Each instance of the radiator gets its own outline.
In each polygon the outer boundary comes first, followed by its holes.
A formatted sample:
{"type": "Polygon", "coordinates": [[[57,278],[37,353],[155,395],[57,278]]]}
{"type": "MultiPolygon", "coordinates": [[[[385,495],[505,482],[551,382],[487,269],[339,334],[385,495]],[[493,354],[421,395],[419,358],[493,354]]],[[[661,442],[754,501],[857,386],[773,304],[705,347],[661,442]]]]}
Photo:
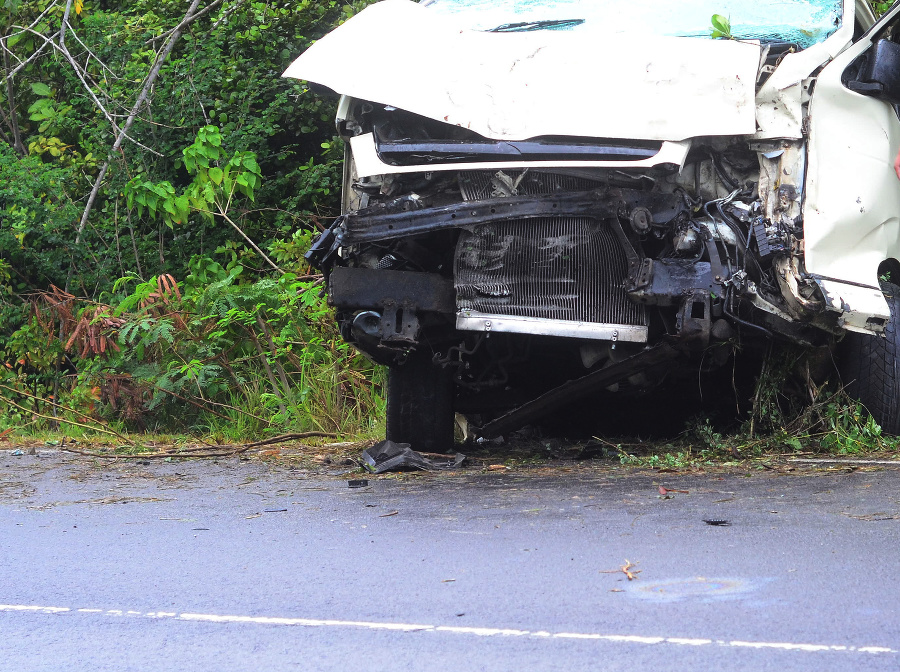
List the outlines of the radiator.
{"type": "MultiPolygon", "coordinates": [[[[622,285],[628,271],[627,259],[619,241],[607,222],[590,218],[561,216],[511,220],[483,225],[462,232],[456,250],[454,275],[457,298],[457,328],[465,330],[512,332],[613,340],[645,342],[647,338],[646,307],[630,302],[622,285]]],[[[524,190],[525,179],[516,185],[517,193],[544,193],[548,186],[543,180],[557,177],[537,174],[542,181],[534,181],[524,190]]],[[[464,189],[464,195],[488,197],[491,172],[477,180],[478,189],[464,189]]],[[[567,178],[569,189],[580,187],[567,178]]],[[[499,189],[511,186],[504,180],[499,189]]]]}

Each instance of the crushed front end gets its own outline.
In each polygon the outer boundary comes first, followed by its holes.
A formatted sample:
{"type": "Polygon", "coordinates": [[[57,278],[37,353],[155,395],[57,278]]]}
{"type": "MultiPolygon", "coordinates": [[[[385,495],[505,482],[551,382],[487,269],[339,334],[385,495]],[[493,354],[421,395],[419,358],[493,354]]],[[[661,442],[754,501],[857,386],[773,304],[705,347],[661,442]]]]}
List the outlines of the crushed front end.
{"type": "MultiPolygon", "coordinates": [[[[662,38],[638,48],[631,44],[599,93],[558,65],[577,59],[580,47],[554,37],[512,44],[508,61],[490,66],[493,73],[541,66],[559,81],[532,86],[527,76],[501,83],[484,74],[467,85],[420,81],[418,90],[373,73],[375,81],[359,84],[333,63],[339,53],[400,16],[437,41],[463,40],[424,15],[421,8],[394,0],[369,8],[372,19],[325,46],[294,73],[342,92],[337,125],[347,145],[343,214],[316,242],[306,257],[327,276],[327,292],[345,338],[373,359],[390,367],[395,387],[408,390],[388,407],[388,437],[446,449],[447,420],[454,410],[474,415],[483,436],[495,436],[595,391],[624,395],[643,393],[682,373],[723,366],[735,350],[782,339],[810,346],[826,345],[846,330],[881,332],[889,316],[884,304],[853,283],[840,285],[873,299],[859,311],[827,294],[827,281],[805,268],[804,197],[808,168],[805,124],[811,79],[789,92],[768,83],[785,57],[800,54],[797,43],[744,44],[662,38]],[[418,421],[417,413],[437,398],[439,423],[429,408],[418,421]],[[521,104],[511,112],[503,99],[521,104]],[[431,443],[426,434],[444,434],[431,443]]],[[[472,35],[460,57],[484,64],[483,35],[472,35]]],[[[435,66],[448,79],[451,66],[473,73],[460,64],[435,66]]]]}

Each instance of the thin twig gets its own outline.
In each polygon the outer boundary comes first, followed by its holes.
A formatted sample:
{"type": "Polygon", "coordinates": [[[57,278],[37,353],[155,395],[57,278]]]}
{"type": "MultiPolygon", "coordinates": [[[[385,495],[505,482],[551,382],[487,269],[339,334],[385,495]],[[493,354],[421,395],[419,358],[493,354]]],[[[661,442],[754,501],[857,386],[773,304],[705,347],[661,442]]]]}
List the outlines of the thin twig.
{"type": "Polygon", "coordinates": [[[201,212],[212,214],[218,214],[237,231],[264,260],[275,270],[282,274],[286,273],[272,261],[247,234],[227,215],[226,210],[223,210],[217,202],[217,207],[219,207],[219,213],[212,213],[211,211],[201,210],[201,212]]]}
{"type": "Polygon", "coordinates": [[[133,441],[113,430],[108,429],[85,424],[59,417],[56,418],[39,413],[31,409],[25,408],[0,394],[0,401],[3,401],[21,410],[34,416],[49,420],[53,422],[62,422],[95,431],[112,435],[125,441],[132,445],[135,445],[133,441]]]}
{"type": "Polygon", "coordinates": [[[151,383],[154,388],[160,391],[170,395],[178,399],[194,406],[205,412],[208,412],[216,416],[225,420],[231,420],[231,418],[207,408],[198,402],[192,400],[184,397],[172,391],[151,383]]]}

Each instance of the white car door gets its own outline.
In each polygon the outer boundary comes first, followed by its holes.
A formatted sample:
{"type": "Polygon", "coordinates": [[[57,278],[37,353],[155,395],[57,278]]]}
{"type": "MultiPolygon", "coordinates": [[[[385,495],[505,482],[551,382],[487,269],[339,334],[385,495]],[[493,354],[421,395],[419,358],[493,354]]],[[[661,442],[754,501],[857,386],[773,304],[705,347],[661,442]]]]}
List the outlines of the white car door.
{"type": "MultiPolygon", "coordinates": [[[[868,311],[870,316],[876,315],[872,297],[865,299],[866,289],[877,290],[879,286],[878,267],[886,259],[900,259],[900,182],[893,170],[893,161],[900,145],[900,118],[895,107],[881,95],[865,95],[846,82],[862,56],[873,54],[878,41],[884,39],[900,40],[900,5],[895,5],[884,17],[822,70],[817,79],[811,96],[808,121],[808,157],[804,209],[805,262],[807,271],[817,278],[828,296],[827,285],[845,289],[843,297],[830,296],[829,304],[839,301],[845,305],[832,306],[848,315],[868,311]]],[[[886,303],[879,311],[887,316],[886,303]]]]}

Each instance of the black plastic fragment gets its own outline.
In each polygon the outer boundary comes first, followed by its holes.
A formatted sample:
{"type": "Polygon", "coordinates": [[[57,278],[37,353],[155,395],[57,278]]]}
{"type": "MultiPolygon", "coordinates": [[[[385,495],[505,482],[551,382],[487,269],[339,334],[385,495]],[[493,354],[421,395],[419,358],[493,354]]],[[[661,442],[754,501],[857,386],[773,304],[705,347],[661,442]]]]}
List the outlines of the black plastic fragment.
{"type": "Polygon", "coordinates": [[[348,488],[360,488],[368,486],[368,480],[364,479],[360,479],[356,480],[348,480],[348,488]]]}
{"type": "Polygon", "coordinates": [[[708,525],[715,526],[730,526],[731,522],[727,520],[723,519],[703,519],[703,522],[708,525]]]}
{"type": "Polygon", "coordinates": [[[462,454],[448,455],[446,460],[432,460],[411,449],[409,443],[396,443],[389,440],[385,440],[365,450],[362,455],[364,468],[371,473],[376,474],[388,471],[411,470],[420,470],[431,471],[458,468],[467,457],[462,454]]]}

